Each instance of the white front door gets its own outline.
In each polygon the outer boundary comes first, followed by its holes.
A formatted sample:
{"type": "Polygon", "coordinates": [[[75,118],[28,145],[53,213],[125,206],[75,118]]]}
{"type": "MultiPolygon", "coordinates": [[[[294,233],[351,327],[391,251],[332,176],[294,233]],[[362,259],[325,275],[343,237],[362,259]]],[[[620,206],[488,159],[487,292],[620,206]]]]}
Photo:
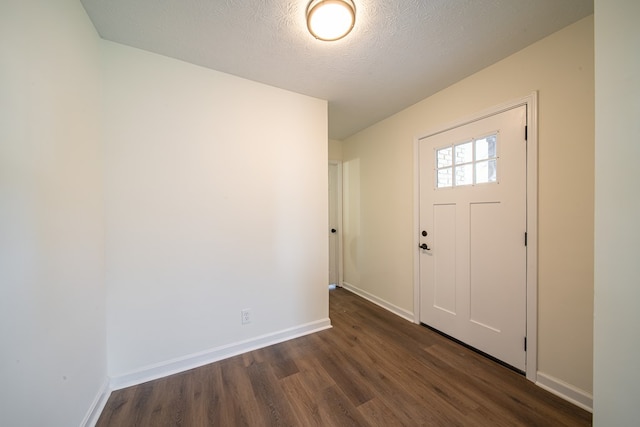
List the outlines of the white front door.
{"type": "Polygon", "coordinates": [[[525,343],[526,329],[526,181],[527,173],[525,128],[526,124],[526,106],[520,106],[419,140],[420,245],[420,321],[524,372],[526,363],[525,343]]]}

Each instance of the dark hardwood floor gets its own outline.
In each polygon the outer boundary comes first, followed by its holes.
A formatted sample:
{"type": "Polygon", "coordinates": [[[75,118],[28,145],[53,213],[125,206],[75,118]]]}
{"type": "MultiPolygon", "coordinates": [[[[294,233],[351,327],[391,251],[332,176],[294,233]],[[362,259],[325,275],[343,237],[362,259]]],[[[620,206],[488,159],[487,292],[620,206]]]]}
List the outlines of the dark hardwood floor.
{"type": "Polygon", "coordinates": [[[330,312],[333,328],[144,384],[113,392],[98,422],[98,427],[119,426],[422,426],[591,426],[591,414],[570,404],[527,381],[524,377],[453,342],[424,327],[410,323],[343,289],[337,289],[330,292],[330,312]]]}

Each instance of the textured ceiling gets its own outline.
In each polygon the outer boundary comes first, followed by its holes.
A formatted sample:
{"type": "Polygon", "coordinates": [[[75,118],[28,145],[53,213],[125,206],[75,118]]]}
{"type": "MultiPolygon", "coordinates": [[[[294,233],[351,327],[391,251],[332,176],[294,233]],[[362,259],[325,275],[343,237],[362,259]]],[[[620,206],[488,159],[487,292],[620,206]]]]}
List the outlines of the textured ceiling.
{"type": "Polygon", "coordinates": [[[342,139],[425,98],[467,76],[584,17],[593,13],[593,0],[355,0],[357,15],[355,29],[344,39],[334,42],[324,42],[314,39],[306,30],[305,10],[309,0],[81,0],[100,35],[105,39],[175,58],[209,68],[329,101],[329,134],[331,138],[342,139]]]}

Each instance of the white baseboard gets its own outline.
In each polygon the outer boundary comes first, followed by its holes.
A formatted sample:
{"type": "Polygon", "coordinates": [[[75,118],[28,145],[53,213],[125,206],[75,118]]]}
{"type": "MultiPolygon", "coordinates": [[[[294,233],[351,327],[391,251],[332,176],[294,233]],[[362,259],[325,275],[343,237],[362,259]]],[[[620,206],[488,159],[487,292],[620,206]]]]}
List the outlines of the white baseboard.
{"type": "Polygon", "coordinates": [[[276,332],[267,334],[247,340],[230,344],[151,365],[124,374],[111,377],[110,386],[111,390],[116,390],[140,384],[195,368],[244,353],[330,328],[331,328],[330,318],[324,319],[276,332]]]}
{"type": "Polygon", "coordinates": [[[109,387],[109,380],[106,378],[103,384],[96,395],[90,407],[80,425],[82,427],[94,427],[96,424],[111,394],[111,390],[109,387]]]}
{"type": "Polygon", "coordinates": [[[572,385],[545,373],[539,372],[538,371],[536,385],[552,393],[577,406],[590,412],[593,412],[593,395],[572,385]]]}
{"type": "Polygon", "coordinates": [[[389,302],[382,299],[346,282],[343,282],[342,286],[347,290],[399,316],[413,323],[414,323],[414,313],[401,308],[389,302]]]}

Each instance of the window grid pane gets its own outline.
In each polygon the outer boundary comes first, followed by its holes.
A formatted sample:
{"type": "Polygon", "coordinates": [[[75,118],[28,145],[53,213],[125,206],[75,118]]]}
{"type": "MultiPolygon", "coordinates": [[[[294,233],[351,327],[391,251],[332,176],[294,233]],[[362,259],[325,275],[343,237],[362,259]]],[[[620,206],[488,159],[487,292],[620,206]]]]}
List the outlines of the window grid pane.
{"type": "Polygon", "coordinates": [[[496,157],[496,135],[492,135],[481,139],[476,140],[476,160],[478,161],[496,157]]]}
{"type": "Polygon", "coordinates": [[[440,169],[439,168],[437,176],[437,187],[439,188],[452,187],[453,183],[453,178],[452,167],[440,169]]]}
{"type": "Polygon", "coordinates": [[[476,162],[476,183],[479,184],[483,183],[496,182],[496,163],[495,159],[492,160],[476,162]]]}
{"type": "Polygon", "coordinates": [[[473,162],[473,142],[471,141],[466,143],[460,144],[455,146],[455,164],[457,165],[469,163],[473,162]]]}
{"type": "Polygon", "coordinates": [[[473,184],[473,164],[466,164],[464,165],[456,166],[455,171],[455,186],[469,185],[473,184]]]}
{"type": "Polygon", "coordinates": [[[437,167],[440,168],[447,167],[452,165],[452,147],[448,147],[441,149],[437,150],[437,167]]]}

